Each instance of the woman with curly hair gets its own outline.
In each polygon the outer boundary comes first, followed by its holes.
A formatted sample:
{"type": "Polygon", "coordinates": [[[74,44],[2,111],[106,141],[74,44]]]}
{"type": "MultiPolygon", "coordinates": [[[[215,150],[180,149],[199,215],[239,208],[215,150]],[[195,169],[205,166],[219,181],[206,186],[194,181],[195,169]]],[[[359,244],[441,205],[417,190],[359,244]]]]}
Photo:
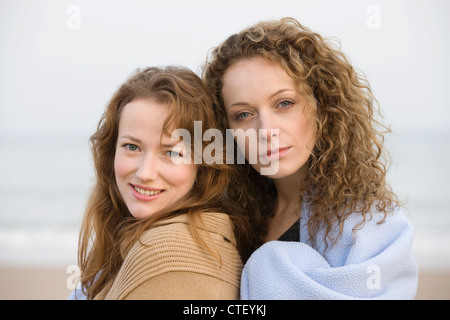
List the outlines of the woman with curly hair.
{"type": "Polygon", "coordinates": [[[203,70],[204,81],[213,95],[216,113],[222,130],[232,129],[247,133],[251,131],[258,132],[258,158],[253,163],[248,161],[255,148],[241,139],[236,139],[237,147],[248,159],[244,165],[236,165],[240,173],[239,183],[230,184],[228,193],[251,217],[254,223],[255,233],[260,236],[260,246],[245,264],[241,280],[241,299],[413,299],[417,288],[417,265],[411,251],[413,240],[413,228],[400,209],[399,201],[386,182],[387,160],[383,135],[390,130],[381,124],[375,99],[365,78],[356,72],[342,52],[318,34],[311,31],[292,18],[285,18],[278,21],[262,22],[231,36],[213,50],[203,70]],[[267,176],[260,174],[267,164],[276,162],[278,170],[267,176]]]}
{"type": "Polygon", "coordinates": [[[120,87],[112,98],[99,123],[98,129],[91,138],[96,177],[96,181],[86,208],[79,239],[79,263],[81,271],[81,287],[74,291],[71,298],[108,299],[239,299],[239,284],[242,266],[252,250],[252,237],[249,233],[248,219],[226,199],[225,189],[233,177],[233,167],[225,164],[192,163],[195,154],[204,151],[205,143],[201,141],[178,141],[174,129],[186,130],[194,139],[195,121],[201,121],[203,130],[216,127],[211,98],[199,77],[188,69],[168,67],[163,69],[149,68],[137,72],[120,87]]]}

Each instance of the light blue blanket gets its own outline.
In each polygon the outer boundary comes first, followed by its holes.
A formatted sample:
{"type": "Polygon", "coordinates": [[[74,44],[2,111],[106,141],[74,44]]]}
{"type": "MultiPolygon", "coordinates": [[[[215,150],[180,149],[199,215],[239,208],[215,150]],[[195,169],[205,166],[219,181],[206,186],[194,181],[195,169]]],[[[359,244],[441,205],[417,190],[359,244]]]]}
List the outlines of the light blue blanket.
{"type": "Polygon", "coordinates": [[[346,220],[342,236],[336,244],[331,246],[325,251],[325,244],[322,233],[317,236],[317,251],[311,247],[306,226],[307,214],[302,214],[300,233],[300,242],[270,241],[255,251],[245,265],[241,280],[241,299],[413,299],[417,290],[418,276],[417,264],[412,254],[413,230],[411,224],[399,209],[388,216],[384,223],[378,224],[383,215],[374,212],[371,220],[366,222],[363,228],[353,233],[351,229],[361,221],[361,215],[352,215],[346,220]]]}
{"type": "Polygon", "coordinates": [[[75,289],[73,290],[68,298],[68,300],[87,300],[87,296],[83,293],[82,289],[81,284],[79,281],[75,289]]]}

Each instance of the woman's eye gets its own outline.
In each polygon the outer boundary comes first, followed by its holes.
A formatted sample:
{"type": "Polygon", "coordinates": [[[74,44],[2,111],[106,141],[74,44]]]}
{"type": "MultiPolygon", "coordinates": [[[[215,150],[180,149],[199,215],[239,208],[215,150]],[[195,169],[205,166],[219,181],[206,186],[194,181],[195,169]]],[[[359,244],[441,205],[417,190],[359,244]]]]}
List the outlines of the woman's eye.
{"type": "Polygon", "coordinates": [[[294,102],[287,100],[285,100],[281,102],[277,105],[282,108],[286,108],[292,105],[293,103],[294,102]]]}
{"type": "Polygon", "coordinates": [[[166,154],[170,157],[182,157],[183,155],[181,153],[174,151],[167,151],[166,154]]]}
{"type": "Polygon", "coordinates": [[[124,146],[127,150],[132,151],[136,151],[138,150],[138,146],[137,146],[133,144],[125,144],[124,146]]]}
{"type": "Polygon", "coordinates": [[[235,120],[245,119],[246,118],[250,116],[251,114],[248,112],[242,112],[235,115],[235,120]]]}

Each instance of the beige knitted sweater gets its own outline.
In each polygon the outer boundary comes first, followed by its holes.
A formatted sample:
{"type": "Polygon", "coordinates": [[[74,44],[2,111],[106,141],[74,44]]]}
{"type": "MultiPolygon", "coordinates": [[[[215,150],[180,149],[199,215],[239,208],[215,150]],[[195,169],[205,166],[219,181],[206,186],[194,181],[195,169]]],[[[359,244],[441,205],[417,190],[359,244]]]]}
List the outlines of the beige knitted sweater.
{"type": "Polygon", "coordinates": [[[205,227],[198,232],[213,252],[216,247],[220,255],[221,262],[204,251],[194,239],[189,229],[189,224],[186,214],[165,221],[154,228],[147,231],[143,234],[141,243],[137,243],[132,247],[108,292],[102,291],[95,299],[238,299],[240,276],[242,269],[242,262],[238,253],[232,225],[228,216],[222,213],[203,213],[200,215],[205,227]]]}

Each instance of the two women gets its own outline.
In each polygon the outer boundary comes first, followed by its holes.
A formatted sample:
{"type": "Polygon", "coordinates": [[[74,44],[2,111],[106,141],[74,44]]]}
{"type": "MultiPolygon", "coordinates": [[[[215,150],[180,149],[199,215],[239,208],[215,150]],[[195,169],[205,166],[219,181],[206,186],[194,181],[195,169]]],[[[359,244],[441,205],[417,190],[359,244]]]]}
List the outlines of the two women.
{"type": "Polygon", "coordinates": [[[258,24],[230,37],[214,50],[204,70],[203,80],[213,98],[214,114],[207,94],[186,85],[186,80],[154,80],[167,90],[175,92],[170,99],[147,90],[155,83],[143,81],[138,90],[129,89],[144,76],[140,73],[122,87],[113,99],[93,139],[98,183],[89,204],[82,231],[80,253],[83,286],[89,298],[237,298],[241,261],[245,263],[240,284],[242,299],[310,299],[413,298],[417,287],[417,267],[411,252],[413,233],[411,226],[401,211],[395,195],[386,183],[382,125],[378,122],[375,100],[366,81],[353,69],[343,53],[293,19],[288,19],[258,24]],[[174,129],[185,128],[192,132],[193,120],[203,121],[203,128],[240,129],[239,133],[256,132],[260,145],[249,145],[245,139],[236,139],[237,148],[246,156],[247,163],[230,165],[204,164],[173,168],[166,158],[186,156],[185,150],[177,150],[167,138],[174,129]],[[260,175],[274,162],[277,169],[268,176],[260,175]],[[95,236],[92,248],[87,247],[92,232],[95,236]],[[257,161],[248,161],[252,152],[257,152],[257,161]],[[157,165],[164,169],[155,173],[157,165]]]}

